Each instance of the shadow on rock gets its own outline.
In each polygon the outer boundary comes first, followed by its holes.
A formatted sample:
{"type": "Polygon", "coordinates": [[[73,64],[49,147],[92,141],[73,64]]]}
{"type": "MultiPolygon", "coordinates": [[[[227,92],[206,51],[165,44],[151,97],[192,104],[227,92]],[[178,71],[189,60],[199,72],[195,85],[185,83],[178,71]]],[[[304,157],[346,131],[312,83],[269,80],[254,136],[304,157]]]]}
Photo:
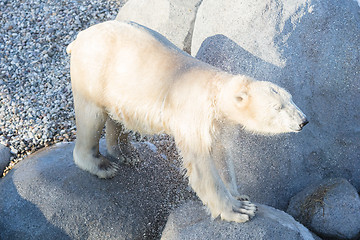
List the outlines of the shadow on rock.
{"type": "Polygon", "coordinates": [[[23,198],[19,193],[17,187],[10,178],[7,178],[0,182],[0,186],[2,193],[0,199],[0,210],[1,214],[0,223],[0,239],[4,240],[23,239],[37,239],[41,240],[52,239],[65,239],[63,240],[71,239],[67,233],[47,220],[43,213],[37,205],[23,198]]]}
{"type": "Polygon", "coordinates": [[[243,48],[234,41],[222,34],[216,34],[218,35],[211,36],[205,39],[202,43],[199,50],[196,55],[196,58],[202,61],[209,63],[214,66],[227,72],[234,74],[240,74],[249,76],[258,79],[267,80],[266,78],[264,79],[264,73],[270,71],[275,74],[279,72],[280,68],[272,64],[265,61],[249,52],[243,48]]]}

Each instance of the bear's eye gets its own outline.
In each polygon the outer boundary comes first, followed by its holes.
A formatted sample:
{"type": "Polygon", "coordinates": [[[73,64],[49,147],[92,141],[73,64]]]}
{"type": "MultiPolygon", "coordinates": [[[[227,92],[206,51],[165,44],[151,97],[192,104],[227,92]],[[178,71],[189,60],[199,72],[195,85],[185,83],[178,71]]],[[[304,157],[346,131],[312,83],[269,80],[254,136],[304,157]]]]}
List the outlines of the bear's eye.
{"type": "Polygon", "coordinates": [[[279,94],[278,91],[277,91],[273,88],[271,88],[271,91],[276,94],[278,95],[279,94]]]}

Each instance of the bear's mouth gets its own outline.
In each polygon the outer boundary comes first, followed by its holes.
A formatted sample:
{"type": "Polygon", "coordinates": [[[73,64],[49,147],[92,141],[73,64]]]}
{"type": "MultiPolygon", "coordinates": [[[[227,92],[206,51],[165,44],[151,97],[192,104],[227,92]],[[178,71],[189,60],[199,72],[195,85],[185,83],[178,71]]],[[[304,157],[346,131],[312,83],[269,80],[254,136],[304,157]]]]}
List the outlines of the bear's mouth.
{"type": "Polygon", "coordinates": [[[302,128],[298,128],[294,129],[296,128],[291,128],[291,131],[294,132],[301,132],[302,128]]]}
{"type": "Polygon", "coordinates": [[[304,126],[308,124],[310,122],[306,119],[305,118],[302,122],[302,123],[299,124],[298,127],[291,129],[295,132],[300,132],[304,127],[304,126]]]}

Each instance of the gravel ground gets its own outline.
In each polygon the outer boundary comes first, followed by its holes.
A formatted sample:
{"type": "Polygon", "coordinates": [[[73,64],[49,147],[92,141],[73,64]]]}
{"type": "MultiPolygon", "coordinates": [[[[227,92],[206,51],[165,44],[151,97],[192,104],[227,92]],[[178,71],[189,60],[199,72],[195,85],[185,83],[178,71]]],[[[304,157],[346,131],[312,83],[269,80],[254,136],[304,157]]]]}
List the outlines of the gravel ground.
{"type": "Polygon", "coordinates": [[[127,0],[103,0],[81,1],[62,0],[58,1],[34,0],[1,0],[0,5],[0,135],[0,143],[11,148],[12,161],[6,171],[12,168],[14,164],[28,155],[39,149],[57,142],[75,140],[76,132],[69,71],[69,57],[65,52],[66,47],[76,36],[78,32],[90,26],[103,21],[115,19],[117,12],[127,0]]]}

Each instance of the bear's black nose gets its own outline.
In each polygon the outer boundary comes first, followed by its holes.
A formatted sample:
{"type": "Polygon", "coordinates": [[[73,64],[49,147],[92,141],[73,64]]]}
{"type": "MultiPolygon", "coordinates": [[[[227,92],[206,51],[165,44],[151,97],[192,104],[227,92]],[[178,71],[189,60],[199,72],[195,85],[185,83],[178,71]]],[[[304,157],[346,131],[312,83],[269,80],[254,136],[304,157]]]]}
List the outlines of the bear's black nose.
{"type": "Polygon", "coordinates": [[[306,119],[299,125],[300,127],[301,130],[305,125],[309,123],[310,122],[306,119]]]}

